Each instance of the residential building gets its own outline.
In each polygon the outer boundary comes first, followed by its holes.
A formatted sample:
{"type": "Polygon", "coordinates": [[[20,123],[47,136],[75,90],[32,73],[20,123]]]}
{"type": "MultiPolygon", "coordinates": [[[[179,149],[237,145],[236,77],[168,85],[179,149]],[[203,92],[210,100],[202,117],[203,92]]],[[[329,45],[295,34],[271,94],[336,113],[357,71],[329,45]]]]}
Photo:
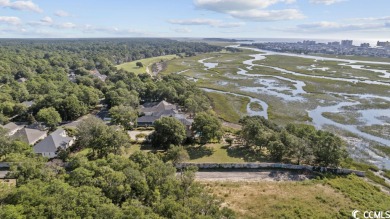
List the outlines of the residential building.
{"type": "Polygon", "coordinates": [[[23,77],[18,79],[17,80],[18,83],[23,83],[27,81],[27,79],[23,77]]]}
{"type": "Polygon", "coordinates": [[[107,76],[102,74],[96,69],[95,69],[91,71],[90,70],[90,74],[95,77],[100,79],[101,81],[105,81],[107,77],[107,76]]]}
{"type": "Polygon", "coordinates": [[[59,150],[59,149],[63,149],[65,150],[74,144],[75,140],[75,138],[73,137],[69,137],[64,129],[60,128],[55,131],[45,138],[40,142],[34,146],[34,152],[41,155],[45,157],[52,158],[56,157],[59,150]]]}
{"type": "Polygon", "coordinates": [[[47,135],[47,131],[43,131],[36,129],[27,128],[23,128],[23,129],[17,131],[13,136],[13,138],[18,139],[30,145],[34,145],[39,141],[44,139],[47,135]]]}
{"type": "Polygon", "coordinates": [[[165,101],[162,101],[158,103],[147,103],[142,106],[141,105],[140,112],[145,115],[138,118],[137,123],[138,126],[153,126],[155,121],[163,117],[173,117],[179,120],[186,128],[187,135],[188,137],[192,136],[191,126],[192,126],[193,121],[192,119],[188,119],[186,115],[178,112],[178,109],[176,105],[169,103],[165,101]]]}
{"type": "Polygon", "coordinates": [[[36,102],[32,101],[25,101],[21,103],[26,106],[28,108],[29,108],[36,102]]]}
{"type": "Polygon", "coordinates": [[[9,136],[13,136],[16,132],[24,128],[24,125],[17,124],[12,122],[9,123],[3,126],[1,124],[1,127],[7,130],[8,130],[8,134],[9,136]]]}

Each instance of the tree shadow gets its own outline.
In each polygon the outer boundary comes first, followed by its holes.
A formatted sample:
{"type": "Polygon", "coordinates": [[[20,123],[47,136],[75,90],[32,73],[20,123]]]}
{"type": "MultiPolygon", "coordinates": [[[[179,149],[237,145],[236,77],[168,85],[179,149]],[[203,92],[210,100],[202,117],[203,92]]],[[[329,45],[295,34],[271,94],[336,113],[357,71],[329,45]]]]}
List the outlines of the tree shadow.
{"type": "Polygon", "coordinates": [[[142,142],[140,145],[140,150],[143,151],[150,151],[157,150],[157,148],[153,147],[150,143],[146,142],[142,142]]]}
{"type": "Polygon", "coordinates": [[[190,146],[186,148],[191,160],[201,158],[206,156],[210,156],[214,153],[214,149],[206,146],[190,146]]]}
{"type": "Polygon", "coordinates": [[[227,153],[229,157],[239,158],[244,160],[246,162],[268,162],[270,161],[268,157],[263,154],[260,150],[256,150],[252,148],[244,146],[232,146],[226,145],[228,146],[223,146],[222,148],[227,150],[227,153]]]}

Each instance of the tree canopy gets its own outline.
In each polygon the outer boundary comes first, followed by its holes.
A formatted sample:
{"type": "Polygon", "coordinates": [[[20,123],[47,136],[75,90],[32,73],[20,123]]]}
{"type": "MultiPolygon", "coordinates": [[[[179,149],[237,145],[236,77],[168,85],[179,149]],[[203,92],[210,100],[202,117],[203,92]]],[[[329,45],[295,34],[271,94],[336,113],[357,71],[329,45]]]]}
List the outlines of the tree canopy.
{"type": "Polygon", "coordinates": [[[47,108],[40,109],[36,117],[38,121],[43,122],[47,125],[52,128],[56,127],[62,120],[60,115],[56,110],[55,108],[51,107],[47,108]]]}
{"type": "Polygon", "coordinates": [[[203,145],[204,144],[212,140],[220,140],[223,134],[222,127],[222,125],[218,118],[211,112],[203,112],[199,113],[195,116],[193,126],[192,124],[192,129],[195,133],[199,135],[200,141],[203,145]]]}
{"type": "Polygon", "coordinates": [[[162,117],[154,123],[155,130],[151,136],[152,145],[155,147],[160,147],[166,149],[168,149],[170,145],[175,145],[177,146],[182,144],[186,137],[186,134],[185,127],[178,119],[171,117],[162,117]]]}
{"type": "Polygon", "coordinates": [[[309,164],[313,164],[325,166],[333,166],[337,167],[342,159],[346,157],[345,144],[338,136],[326,131],[316,130],[313,126],[301,124],[290,124],[283,128],[279,127],[271,122],[261,117],[258,116],[254,117],[245,117],[241,120],[242,128],[240,135],[248,147],[257,147],[267,149],[270,158],[278,162],[288,159],[296,162],[299,164],[302,162],[309,164]]]}
{"type": "Polygon", "coordinates": [[[138,152],[126,158],[111,153],[105,158],[89,160],[83,155],[71,157],[66,169],[62,163],[52,163],[48,165],[42,159],[25,157],[13,158],[15,162],[11,170],[11,175],[17,179],[17,187],[0,196],[0,218],[115,218],[200,218],[234,218],[233,211],[221,206],[221,201],[210,195],[202,186],[194,181],[194,169],[190,168],[183,171],[180,176],[176,178],[176,171],[171,163],[165,163],[157,156],[151,153],[138,152]]]}

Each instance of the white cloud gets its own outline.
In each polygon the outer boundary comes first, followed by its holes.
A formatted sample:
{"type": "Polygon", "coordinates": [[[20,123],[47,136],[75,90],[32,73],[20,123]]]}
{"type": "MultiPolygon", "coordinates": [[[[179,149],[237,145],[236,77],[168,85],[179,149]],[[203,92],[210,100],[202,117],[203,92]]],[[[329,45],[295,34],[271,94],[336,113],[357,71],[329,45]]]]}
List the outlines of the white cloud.
{"type": "Polygon", "coordinates": [[[68,12],[61,10],[57,11],[54,13],[54,14],[59,17],[70,17],[71,16],[68,12]]]}
{"type": "Polygon", "coordinates": [[[44,17],[38,21],[31,21],[27,23],[28,25],[33,26],[55,26],[53,19],[51,17],[45,16],[47,17],[44,17]]]}
{"type": "Polygon", "coordinates": [[[329,5],[337,3],[344,1],[347,1],[345,0],[310,0],[310,3],[318,4],[322,4],[329,5]]]}
{"type": "Polygon", "coordinates": [[[135,29],[123,29],[115,27],[98,27],[87,24],[88,25],[78,26],[76,27],[81,30],[84,33],[93,33],[100,32],[112,35],[129,36],[129,35],[134,36],[156,36],[156,34],[154,33],[144,31],[135,29]]]}
{"type": "Polygon", "coordinates": [[[11,16],[0,16],[0,23],[3,23],[11,25],[19,25],[21,22],[20,18],[11,16]]]}
{"type": "Polygon", "coordinates": [[[194,3],[197,8],[213,11],[221,13],[227,14],[235,18],[260,22],[267,21],[292,20],[306,18],[299,10],[295,9],[271,10],[267,10],[267,8],[273,5],[280,3],[288,4],[295,3],[297,0],[194,0],[194,3]]]}
{"type": "Polygon", "coordinates": [[[61,24],[55,25],[55,27],[63,29],[70,29],[75,28],[78,26],[75,24],[70,22],[66,22],[61,24]]]}
{"type": "Polygon", "coordinates": [[[302,19],[306,17],[299,11],[295,9],[275,10],[263,10],[251,9],[253,10],[243,11],[231,11],[230,15],[236,18],[244,19],[248,20],[257,21],[270,21],[291,20],[302,19]]]}
{"type": "Polygon", "coordinates": [[[358,31],[367,31],[380,30],[389,29],[390,27],[389,23],[356,23],[350,24],[344,23],[346,24],[335,22],[331,22],[324,21],[320,22],[310,23],[298,25],[294,27],[290,28],[272,28],[270,29],[287,32],[310,33],[314,33],[335,32],[358,31]]]}
{"type": "Polygon", "coordinates": [[[231,28],[243,26],[246,23],[240,22],[222,22],[221,20],[209,19],[196,18],[194,19],[177,19],[169,20],[168,22],[172,24],[185,25],[207,25],[212,27],[227,28],[231,28]]]}
{"type": "Polygon", "coordinates": [[[194,0],[194,4],[199,8],[205,9],[213,11],[222,12],[237,11],[241,11],[250,10],[256,8],[261,8],[263,9],[268,7],[277,3],[286,3],[290,4],[295,2],[295,0],[194,0]]]}
{"type": "Polygon", "coordinates": [[[43,11],[40,7],[31,1],[27,0],[28,1],[16,1],[4,0],[0,0],[0,5],[1,7],[10,8],[16,10],[31,11],[39,13],[42,13],[43,11]]]}
{"type": "Polygon", "coordinates": [[[192,30],[186,27],[182,28],[177,28],[172,30],[175,31],[177,33],[191,33],[192,31],[192,30]]]}
{"type": "Polygon", "coordinates": [[[354,21],[362,21],[366,22],[381,21],[390,21],[390,16],[387,16],[383,17],[373,17],[359,18],[355,18],[349,19],[347,20],[354,21]]]}
{"type": "Polygon", "coordinates": [[[45,17],[40,20],[41,22],[50,24],[54,22],[53,21],[51,17],[45,16],[47,17],[45,17]]]}

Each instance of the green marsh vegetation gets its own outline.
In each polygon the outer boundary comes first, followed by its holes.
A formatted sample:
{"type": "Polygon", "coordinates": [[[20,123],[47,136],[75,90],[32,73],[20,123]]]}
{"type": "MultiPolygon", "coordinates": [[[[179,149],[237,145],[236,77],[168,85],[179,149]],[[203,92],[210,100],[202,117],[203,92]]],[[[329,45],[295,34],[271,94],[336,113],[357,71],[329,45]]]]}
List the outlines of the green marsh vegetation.
{"type": "Polygon", "coordinates": [[[311,218],[314,216],[320,218],[349,218],[353,209],[386,209],[390,204],[390,197],[382,192],[376,187],[370,184],[363,179],[352,175],[345,177],[333,177],[301,182],[248,182],[244,183],[240,182],[203,182],[213,193],[219,197],[223,197],[227,206],[235,211],[239,218],[311,218]]]}
{"type": "Polygon", "coordinates": [[[128,72],[132,72],[136,74],[140,74],[150,72],[151,74],[152,70],[151,68],[152,64],[157,63],[162,61],[166,61],[178,58],[180,58],[176,55],[164,55],[166,56],[161,56],[149,58],[138,60],[131,62],[123,63],[115,67],[119,68],[117,69],[122,69],[128,71],[128,72]],[[140,62],[144,65],[141,67],[137,66],[137,63],[140,62]]]}

